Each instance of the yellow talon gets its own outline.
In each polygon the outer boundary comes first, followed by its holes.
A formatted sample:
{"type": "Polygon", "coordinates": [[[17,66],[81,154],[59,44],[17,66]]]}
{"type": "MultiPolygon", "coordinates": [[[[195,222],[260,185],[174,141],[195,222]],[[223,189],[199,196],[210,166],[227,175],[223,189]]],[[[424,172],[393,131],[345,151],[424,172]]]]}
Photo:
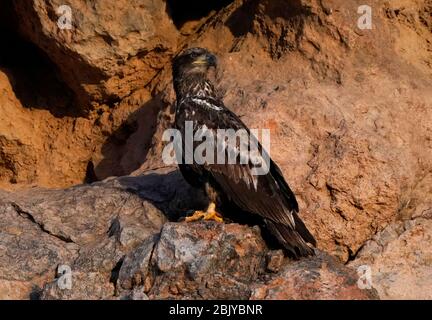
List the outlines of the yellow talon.
{"type": "Polygon", "coordinates": [[[214,203],[210,203],[209,208],[208,206],[205,216],[202,218],[207,221],[210,220],[212,220],[218,222],[223,222],[222,216],[214,209],[216,209],[216,205],[214,203]]]}
{"type": "Polygon", "coordinates": [[[214,203],[210,203],[210,204],[207,209],[206,212],[200,211],[195,211],[193,215],[189,217],[186,217],[185,221],[188,222],[196,221],[201,219],[201,218],[206,221],[212,220],[218,222],[223,222],[223,218],[222,217],[215,209],[216,209],[216,205],[214,203]]]}
{"type": "Polygon", "coordinates": [[[207,212],[201,211],[195,211],[192,216],[189,216],[185,218],[186,223],[187,222],[191,222],[199,220],[204,217],[205,217],[206,213],[207,212]]]}
{"type": "Polygon", "coordinates": [[[223,218],[221,217],[219,213],[215,212],[211,212],[211,213],[206,214],[203,219],[207,221],[210,220],[212,220],[218,222],[223,222],[223,218]]]}

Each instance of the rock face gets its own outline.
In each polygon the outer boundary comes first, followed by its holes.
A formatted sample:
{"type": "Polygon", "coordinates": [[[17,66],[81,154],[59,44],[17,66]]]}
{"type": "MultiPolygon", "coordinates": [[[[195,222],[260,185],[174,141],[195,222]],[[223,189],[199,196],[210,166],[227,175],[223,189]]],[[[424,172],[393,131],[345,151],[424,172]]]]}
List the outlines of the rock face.
{"type": "Polygon", "coordinates": [[[249,297],[250,293],[249,283],[258,277],[259,272],[263,269],[264,255],[266,247],[258,231],[235,224],[201,223],[191,226],[184,224],[173,224],[165,224],[161,233],[161,237],[155,248],[153,264],[159,274],[154,281],[154,286],[148,293],[150,298],[164,299],[170,298],[205,299],[244,299],[249,297]]]}
{"type": "Polygon", "coordinates": [[[47,53],[51,60],[59,67],[63,78],[75,92],[82,103],[103,102],[114,103],[129,95],[134,91],[145,86],[166,63],[176,49],[178,35],[177,30],[167,13],[166,2],[161,0],[135,1],[103,1],[83,2],[78,0],[68,1],[53,0],[47,1],[41,0],[27,1],[13,1],[18,15],[21,32],[47,53]]]}
{"type": "Polygon", "coordinates": [[[431,107],[432,54],[431,0],[368,1],[372,12],[371,29],[362,28],[357,0],[276,0],[224,1],[213,8],[210,0],[200,15],[165,1],[75,1],[5,0],[0,5],[0,33],[5,44],[0,51],[0,187],[13,193],[2,192],[1,252],[3,279],[0,286],[3,297],[86,298],[187,298],[212,297],[261,298],[301,298],[364,297],[356,291],[352,273],[322,256],[308,262],[288,263],[277,253],[263,249],[261,259],[247,250],[261,248],[258,233],[248,227],[215,225],[203,230],[176,223],[182,213],[203,205],[203,195],[191,192],[177,174],[155,174],[151,169],[166,166],[161,160],[163,130],[172,126],[173,96],[169,59],[183,48],[197,45],[206,47],[218,54],[220,67],[215,79],[226,104],[251,128],[268,128],[271,132],[271,157],[278,163],[300,203],[301,216],[318,241],[318,247],[355,268],[366,264],[372,271],[372,280],[381,298],[430,298],[430,193],[432,112],[431,107]],[[257,267],[240,276],[234,270],[218,264],[216,271],[182,255],[182,244],[203,237],[191,253],[206,249],[206,262],[227,257],[218,247],[222,241],[238,263],[249,263],[257,267]],[[77,275],[73,291],[60,290],[52,281],[60,263],[69,264],[77,275]],[[32,187],[66,188],[79,183],[99,181],[113,175],[125,177],[53,192],[32,187]],[[72,29],[60,29],[67,11],[57,11],[63,3],[71,8],[72,29]],[[243,256],[236,256],[236,237],[250,245],[243,256]],[[163,220],[147,226],[146,214],[150,212],[163,220]],[[23,267],[30,263],[33,249],[40,262],[35,266],[23,267]],[[202,270],[195,282],[190,277],[190,268],[202,270]],[[329,294],[317,288],[330,278],[329,294]],[[176,257],[174,265],[165,262],[171,253],[176,257]],[[214,290],[212,286],[230,287],[226,291],[214,290]],[[120,210],[119,204],[127,198],[128,205],[120,210]],[[165,214],[172,223],[163,226],[165,214]],[[305,287],[304,278],[311,280],[310,287],[305,287]],[[305,269],[318,270],[311,276],[305,269]],[[135,209],[134,213],[116,213],[135,209]],[[227,275],[221,280],[217,272],[227,275]],[[138,176],[146,171],[145,179],[138,176]]]}
{"type": "MultiPolygon", "coordinates": [[[[2,192],[0,196],[1,210],[0,254],[1,266],[0,297],[5,298],[29,298],[32,293],[39,294],[40,289],[47,279],[53,279],[58,265],[67,265],[78,274],[75,284],[82,282],[85,286],[98,286],[97,290],[82,298],[99,298],[112,296],[114,288],[109,281],[112,271],[120,259],[130,250],[152,235],[157,234],[166,219],[164,215],[150,203],[144,201],[137,195],[105,184],[104,185],[78,186],[67,190],[51,191],[31,191],[14,194],[2,192]],[[96,283],[98,279],[109,279],[103,288],[96,283]],[[10,290],[17,282],[22,288],[16,292],[10,290]],[[88,281],[89,277],[95,281],[88,281]]],[[[79,297],[73,294],[70,298],[79,297]]],[[[85,287],[81,290],[90,290],[85,287]]]]}
{"type": "MultiPolygon", "coordinates": [[[[287,260],[279,251],[270,251],[261,236],[259,228],[233,224],[222,224],[211,222],[166,222],[166,217],[180,216],[179,210],[189,210],[177,205],[184,201],[193,206],[200,206],[201,191],[190,188],[181,178],[178,172],[155,172],[136,178],[128,177],[109,180],[105,182],[79,186],[64,190],[34,190],[12,194],[3,192],[0,196],[1,231],[0,236],[0,299],[12,299],[225,299],[274,298],[266,295],[260,296],[257,292],[266,292],[267,280],[283,281],[287,269],[298,273],[296,281],[308,286],[311,272],[335,273],[338,277],[322,279],[327,285],[320,288],[316,280],[315,298],[338,299],[344,292],[344,297],[354,299],[378,298],[374,292],[353,287],[352,270],[322,255],[297,263],[287,260]],[[165,188],[167,181],[172,185],[170,189],[165,188]],[[276,269],[284,270],[275,274],[276,269]]],[[[279,287],[288,299],[309,298],[297,294],[297,289],[290,284],[280,283],[279,287]]]]}
{"type": "Polygon", "coordinates": [[[402,221],[398,221],[391,224],[368,241],[360,251],[354,261],[349,264],[354,267],[365,266],[370,267],[372,283],[379,293],[380,297],[387,299],[432,299],[432,293],[430,289],[432,285],[432,248],[426,244],[432,240],[432,203],[431,198],[424,200],[418,197],[425,191],[432,193],[432,176],[430,173],[418,184],[412,195],[413,203],[406,208],[412,217],[403,217],[402,221]]]}
{"type": "Polygon", "coordinates": [[[369,267],[371,271],[371,277],[372,283],[377,290],[381,298],[386,299],[432,299],[431,290],[432,264],[432,253],[430,248],[423,245],[432,239],[432,226],[431,215],[427,218],[419,218],[403,222],[393,223],[379,233],[371,240],[366,243],[359,253],[357,258],[350,265],[354,267],[365,266],[369,267]]]}
{"type": "Polygon", "coordinates": [[[277,274],[272,276],[268,276],[263,280],[252,287],[252,292],[251,299],[292,300],[326,300],[330,299],[345,300],[358,300],[377,299],[378,296],[375,290],[369,289],[359,289],[358,281],[359,277],[355,271],[346,268],[333,258],[320,252],[317,257],[305,259],[291,264],[285,265],[281,271],[277,274]]]}

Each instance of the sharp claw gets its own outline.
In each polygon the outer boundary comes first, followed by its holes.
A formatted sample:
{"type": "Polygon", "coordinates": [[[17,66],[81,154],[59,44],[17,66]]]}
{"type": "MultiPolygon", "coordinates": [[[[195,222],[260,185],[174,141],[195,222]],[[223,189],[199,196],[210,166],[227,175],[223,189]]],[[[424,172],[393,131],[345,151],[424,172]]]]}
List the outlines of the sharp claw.
{"type": "Polygon", "coordinates": [[[213,220],[217,222],[223,222],[223,219],[220,214],[215,211],[208,213],[202,218],[207,221],[209,220],[213,220]]]}
{"type": "Polygon", "coordinates": [[[186,217],[185,220],[187,222],[191,222],[196,221],[202,219],[206,221],[212,220],[218,222],[223,222],[223,219],[221,215],[217,212],[216,213],[215,207],[216,207],[214,203],[210,203],[209,207],[207,208],[206,212],[200,211],[195,211],[193,215],[191,216],[186,217]]]}
{"type": "Polygon", "coordinates": [[[191,222],[199,220],[204,217],[205,217],[206,213],[202,211],[195,211],[192,216],[189,216],[185,218],[186,223],[187,222],[191,222]]]}

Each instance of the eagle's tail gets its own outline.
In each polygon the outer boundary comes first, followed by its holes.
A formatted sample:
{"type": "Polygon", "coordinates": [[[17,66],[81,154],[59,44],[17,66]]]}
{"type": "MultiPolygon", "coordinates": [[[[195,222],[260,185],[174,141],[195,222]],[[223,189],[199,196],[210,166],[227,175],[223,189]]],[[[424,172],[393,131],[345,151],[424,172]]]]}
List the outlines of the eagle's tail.
{"type": "Polygon", "coordinates": [[[296,225],[295,230],[283,224],[272,221],[268,219],[264,219],[266,225],[268,229],[277,239],[283,246],[293,257],[297,259],[301,257],[311,256],[315,254],[313,248],[316,244],[316,240],[314,238],[307,229],[303,222],[302,222],[295,212],[293,214],[296,225]]]}

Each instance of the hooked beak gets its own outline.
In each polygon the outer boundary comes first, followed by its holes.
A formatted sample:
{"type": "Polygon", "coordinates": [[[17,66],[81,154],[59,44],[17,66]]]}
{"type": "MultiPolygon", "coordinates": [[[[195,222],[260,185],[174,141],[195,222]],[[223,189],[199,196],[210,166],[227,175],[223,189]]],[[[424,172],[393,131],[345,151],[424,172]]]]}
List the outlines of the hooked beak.
{"type": "Polygon", "coordinates": [[[217,63],[217,59],[213,54],[209,53],[199,56],[193,63],[193,64],[198,65],[205,65],[208,67],[216,67],[217,63]]]}

